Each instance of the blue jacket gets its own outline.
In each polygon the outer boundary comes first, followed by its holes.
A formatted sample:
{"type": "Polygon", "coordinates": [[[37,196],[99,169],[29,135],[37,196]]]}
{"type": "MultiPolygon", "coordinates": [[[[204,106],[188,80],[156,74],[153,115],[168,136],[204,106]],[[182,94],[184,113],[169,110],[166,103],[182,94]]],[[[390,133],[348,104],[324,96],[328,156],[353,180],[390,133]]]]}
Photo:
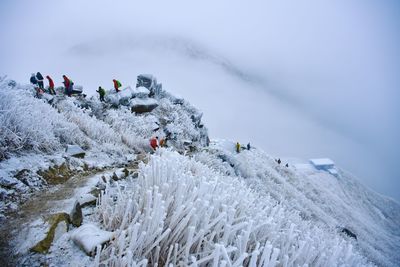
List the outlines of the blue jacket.
{"type": "Polygon", "coordinates": [[[44,79],[41,73],[39,72],[37,72],[36,77],[38,81],[40,81],[44,79]]]}
{"type": "Polygon", "coordinates": [[[35,76],[31,76],[30,81],[32,84],[36,85],[37,83],[37,78],[36,80],[35,76]]]}

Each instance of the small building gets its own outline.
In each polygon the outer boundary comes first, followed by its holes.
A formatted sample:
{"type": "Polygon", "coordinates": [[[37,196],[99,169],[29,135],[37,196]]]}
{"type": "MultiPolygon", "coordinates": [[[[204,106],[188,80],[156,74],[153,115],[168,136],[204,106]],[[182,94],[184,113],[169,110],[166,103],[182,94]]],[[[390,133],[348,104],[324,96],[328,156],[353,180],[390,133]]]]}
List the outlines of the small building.
{"type": "Polygon", "coordinates": [[[331,159],[327,158],[318,158],[316,159],[311,159],[309,160],[312,166],[314,166],[315,169],[320,170],[326,171],[332,175],[337,176],[338,176],[338,172],[336,168],[335,169],[335,164],[331,159]]]}
{"type": "Polygon", "coordinates": [[[331,159],[327,158],[320,158],[316,159],[310,159],[310,163],[318,170],[323,170],[327,171],[330,169],[334,168],[335,164],[334,163],[331,159]]]}

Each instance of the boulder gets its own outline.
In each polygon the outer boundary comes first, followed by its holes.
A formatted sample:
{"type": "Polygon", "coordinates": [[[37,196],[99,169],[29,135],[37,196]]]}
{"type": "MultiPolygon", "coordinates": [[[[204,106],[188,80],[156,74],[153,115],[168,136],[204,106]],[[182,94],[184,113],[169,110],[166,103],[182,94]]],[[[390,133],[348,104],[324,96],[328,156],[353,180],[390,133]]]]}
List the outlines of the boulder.
{"type": "Polygon", "coordinates": [[[82,210],[79,201],[75,201],[73,208],[70,214],[70,220],[73,226],[78,227],[82,224],[83,218],[82,210]]]}
{"type": "Polygon", "coordinates": [[[90,256],[94,254],[97,246],[102,245],[110,240],[115,234],[112,232],[102,230],[93,224],[85,224],[75,230],[71,237],[75,244],[81,248],[86,254],[90,256]]]}
{"type": "Polygon", "coordinates": [[[85,154],[85,152],[82,148],[77,145],[67,145],[66,152],[69,156],[80,158],[84,158],[85,154]]]}
{"type": "Polygon", "coordinates": [[[149,74],[142,74],[137,76],[137,82],[136,87],[144,87],[148,89],[149,89],[157,83],[156,79],[153,75],[149,74]]]}
{"type": "Polygon", "coordinates": [[[134,97],[139,98],[146,98],[148,97],[150,93],[149,89],[146,88],[142,86],[138,87],[133,90],[134,93],[134,97]]]}
{"type": "Polygon", "coordinates": [[[70,219],[68,214],[64,213],[59,213],[52,215],[48,220],[48,229],[45,235],[45,238],[38,242],[35,246],[31,248],[31,251],[39,253],[47,253],[53,242],[57,240],[62,234],[66,233],[69,229],[69,221],[70,219]]]}
{"type": "Polygon", "coordinates": [[[80,207],[83,208],[87,206],[91,206],[96,205],[97,197],[89,193],[90,194],[85,194],[81,195],[78,199],[79,204],[80,202],[80,207]]]}
{"type": "Polygon", "coordinates": [[[158,105],[157,101],[154,99],[149,98],[145,99],[135,99],[137,98],[133,99],[130,102],[131,111],[137,113],[141,113],[150,112],[155,109],[158,105]]]}

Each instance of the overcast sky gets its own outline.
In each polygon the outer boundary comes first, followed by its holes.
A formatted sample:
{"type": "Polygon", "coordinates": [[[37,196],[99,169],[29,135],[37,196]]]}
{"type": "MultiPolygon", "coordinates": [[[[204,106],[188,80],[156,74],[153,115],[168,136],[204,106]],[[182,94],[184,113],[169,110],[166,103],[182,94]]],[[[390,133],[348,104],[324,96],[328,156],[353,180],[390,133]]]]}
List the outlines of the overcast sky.
{"type": "Polygon", "coordinates": [[[166,89],[182,96],[202,110],[212,138],[224,138],[245,143],[250,142],[276,157],[295,157],[305,159],[316,157],[330,157],[341,167],[353,173],[368,186],[381,193],[400,199],[399,138],[400,43],[399,39],[400,5],[395,1],[350,0],[322,1],[317,0],[293,1],[161,1],[71,1],[29,1],[1,0],[0,5],[0,72],[22,83],[28,82],[30,74],[37,71],[53,76],[56,83],[61,84],[61,75],[65,74],[84,87],[86,92],[93,94],[99,85],[111,88],[113,78],[120,79],[123,85],[134,85],[138,73],[153,73],[166,89]]]}

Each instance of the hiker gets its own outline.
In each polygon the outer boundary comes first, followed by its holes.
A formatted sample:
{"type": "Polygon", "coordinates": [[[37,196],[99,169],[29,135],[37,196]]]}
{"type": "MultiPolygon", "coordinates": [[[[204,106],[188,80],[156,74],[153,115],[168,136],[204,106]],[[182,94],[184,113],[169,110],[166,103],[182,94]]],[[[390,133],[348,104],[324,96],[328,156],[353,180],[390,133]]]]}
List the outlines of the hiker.
{"type": "Polygon", "coordinates": [[[247,145],[247,150],[250,150],[251,148],[251,146],[249,142],[247,145]]]}
{"type": "Polygon", "coordinates": [[[100,85],[98,89],[96,92],[98,92],[100,97],[100,101],[102,102],[106,101],[104,99],[105,93],[106,95],[105,89],[103,89],[100,85]]]}
{"type": "Polygon", "coordinates": [[[159,142],[159,146],[161,147],[165,147],[166,145],[166,140],[167,142],[166,138],[162,138],[159,142]]]}
{"type": "Polygon", "coordinates": [[[116,92],[119,92],[119,88],[123,85],[118,81],[119,80],[113,79],[114,89],[115,87],[116,92]]]}
{"type": "Polygon", "coordinates": [[[288,169],[289,165],[287,162],[285,166],[286,167],[287,167],[288,169]]]}
{"type": "Polygon", "coordinates": [[[33,85],[35,88],[38,83],[36,76],[33,72],[31,75],[30,81],[33,85]]]}
{"type": "Polygon", "coordinates": [[[275,160],[280,166],[281,162],[281,159],[279,157],[277,161],[275,158],[275,160]]]}
{"type": "Polygon", "coordinates": [[[64,80],[63,83],[65,87],[66,94],[70,97],[71,97],[73,88],[73,82],[65,75],[62,76],[64,80]]]}
{"type": "Polygon", "coordinates": [[[44,79],[41,73],[39,72],[37,72],[36,77],[38,83],[39,89],[40,87],[43,91],[44,87],[44,83],[43,81],[44,79]]]}
{"type": "Polygon", "coordinates": [[[241,147],[239,142],[237,142],[236,145],[236,152],[239,153],[240,151],[240,149],[241,147]]]}
{"type": "Polygon", "coordinates": [[[152,150],[156,150],[159,145],[158,140],[158,136],[155,136],[157,137],[151,139],[150,142],[150,146],[154,149],[152,150]]]}
{"type": "Polygon", "coordinates": [[[40,98],[41,98],[42,94],[43,94],[43,90],[38,86],[38,81],[36,76],[33,72],[30,79],[30,81],[34,87],[34,88],[36,92],[36,93],[35,97],[40,98]]]}
{"type": "Polygon", "coordinates": [[[49,93],[53,95],[56,95],[56,93],[54,89],[54,83],[50,76],[48,75],[45,77],[48,79],[49,85],[49,93]]]}

